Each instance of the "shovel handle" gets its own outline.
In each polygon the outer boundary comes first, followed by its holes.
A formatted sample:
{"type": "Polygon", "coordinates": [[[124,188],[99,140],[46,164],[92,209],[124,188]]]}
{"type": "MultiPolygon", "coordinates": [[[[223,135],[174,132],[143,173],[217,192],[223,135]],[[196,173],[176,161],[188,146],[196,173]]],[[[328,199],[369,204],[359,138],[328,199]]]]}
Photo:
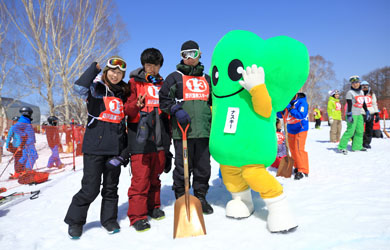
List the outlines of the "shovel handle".
{"type": "MultiPolygon", "coordinates": [[[[187,132],[190,124],[188,123],[184,130],[183,128],[179,122],[177,122],[180,129],[182,133],[183,154],[184,172],[184,177],[185,195],[185,199],[187,211],[189,211],[189,175],[188,156],[187,137],[187,132]]],[[[189,213],[186,214],[189,216],[189,213]]]]}

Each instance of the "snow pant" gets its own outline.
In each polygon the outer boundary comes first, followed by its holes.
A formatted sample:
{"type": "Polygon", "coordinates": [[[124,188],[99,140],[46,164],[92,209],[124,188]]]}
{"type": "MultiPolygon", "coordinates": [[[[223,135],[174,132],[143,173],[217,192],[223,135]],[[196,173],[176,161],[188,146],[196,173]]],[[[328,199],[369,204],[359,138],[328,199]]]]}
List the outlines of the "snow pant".
{"type": "Polygon", "coordinates": [[[49,168],[54,167],[54,165],[57,167],[59,167],[62,163],[60,159],[58,148],[58,145],[55,146],[51,148],[50,148],[52,152],[52,154],[49,158],[48,162],[48,166],[49,168]]]}
{"type": "Polygon", "coordinates": [[[107,160],[114,156],[84,154],[83,159],[84,164],[83,173],[83,177],[81,183],[81,188],[79,192],[74,195],[64,220],[67,224],[71,225],[75,224],[84,225],[86,222],[87,213],[90,205],[96,198],[100,191],[100,186],[103,185],[101,192],[102,197],[100,219],[102,225],[105,226],[110,222],[117,221],[118,207],[118,186],[121,169],[120,167],[114,168],[107,168],[105,164],[107,160]],[[103,176],[103,183],[102,180],[102,174],[103,176]]]}
{"type": "Polygon", "coordinates": [[[251,165],[246,165],[241,167],[237,167],[224,165],[220,165],[222,176],[223,181],[226,187],[229,192],[234,193],[241,192],[250,188],[257,192],[259,192],[260,196],[264,199],[277,197],[283,193],[283,188],[279,182],[267,171],[264,165],[260,164],[255,164],[251,165]]]}
{"type": "Polygon", "coordinates": [[[342,121],[340,120],[333,120],[333,122],[330,129],[330,141],[332,142],[336,142],[340,141],[341,132],[342,126],[342,121]]]}
{"type": "MultiPolygon", "coordinates": [[[[211,173],[210,157],[209,146],[209,138],[197,138],[195,139],[188,139],[187,142],[188,154],[189,178],[191,178],[191,174],[193,174],[193,179],[192,186],[194,190],[202,193],[206,194],[209,188],[209,181],[211,173]]],[[[172,188],[178,194],[184,194],[184,172],[183,149],[183,145],[182,140],[178,139],[174,139],[175,157],[175,168],[173,172],[173,180],[174,182],[172,188]]]]}
{"type": "Polygon", "coordinates": [[[38,155],[36,150],[34,144],[24,145],[22,156],[19,161],[20,164],[24,165],[26,169],[28,169],[32,170],[35,163],[38,158],[38,155]]]}
{"type": "Polygon", "coordinates": [[[15,153],[14,151],[14,169],[15,173],[23,172],[25,169],[24,164],[20,162],[21,157],[22,159],[23,151],[21,150],[20,150],[15,153]]]}
{"type": "Polygon", "coordinates": [[[321,123],[321,119],[315,119],[315,128],[320,128],[321,123]]]}
{"type": "Polygon", "coordinates": [[[309,165],[308,154],[305,150],[305,147],[307,135],[307,131],[303,131],[296,134],[292,134],[288,133],[288,141],[290,149],[291,155],[294,161],[294,165],[298,170],[300,172],[307,174],[309,174],[309,165]]]}
{"type": "Polygon", "coordinates": [[[128,191],[128,205],[129,203],[127,214],[130,221],[130,225],[133,225],[137,220],[147,219],[148,211],[152,211],[155,208],[159,208],[161,205],[160,197],[161,187],[161,182],[159,178],[163,171],[165,166],[165,150],[160,150],[162,151],[142,154],[132,154],[130,158],[131,162],[131,168],[132,174],[131,185],[128,191]]]}
{"type": "Polygon", "coordinates": [[[352,145],[352,149],[353,151],[362,149],[364,126],[363,115],[353,115],[353,123],[347,122],[347,129],[344,133],[342,137],[338,146],[338,149],[347,149],[347,147],[349,140],[353,137],[352,145]]]}
{"type": "Polygon", "coordinates": [[[365,123],[365,128],[363,136],[363,145],[370,145],[371,141],[372,141],[373,133],[373,125],[374,119],[373,114],[371,118],[371,119],[367,121],[365,120],[366,116],[365,115],[363,116],[365,123]]]}

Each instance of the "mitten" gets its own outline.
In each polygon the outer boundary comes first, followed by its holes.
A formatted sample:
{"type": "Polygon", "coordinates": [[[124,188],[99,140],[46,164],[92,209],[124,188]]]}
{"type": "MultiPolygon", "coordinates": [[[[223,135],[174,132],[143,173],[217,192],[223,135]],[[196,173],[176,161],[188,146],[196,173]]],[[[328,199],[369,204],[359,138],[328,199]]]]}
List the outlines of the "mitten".
{"type": "Polygon", "coordinates": [[[176,104],[171,109],[171,114],[175,115],[176,118],[180,124],[186,124],[191,122],[191,119],[187,112],[185,110],[184,111],[180,105],[176,104]]]}
{"type": "Polygon", "coordinates": [[[169,151],[165,151],[165,164],[164,171],[165,173],[169,173],[170,169],[171,171],[172,162],[173,154],[169,151]]]}
{"type": "Polygon", "coordinates": [[[352,112],[348,112],[346,115],[347,122],[352,123],[353,123],[353,119],[352,112]]]}
{"type": "MultiPolygon", "coordinates": [[[[116,156],[111,158],[106,162],[106,166],[109,168],[113,168],[120,167],[120,166],[125,164],[125,159],[124,161],[123,157],[119,156],[116,156]]],[[[127,162],[128,164],[128,161],[127,162]]]]}
{"type": "Polygon", "coordinates": [[[329,117],[329,123],[331,126],[334,120],[332,117],[329,117]]]}
{"type": "Polygon", "coordinates": [[[258,67],[254,64],[253,63],[252,67],[247,66],[246,70],[242,70],[242,72],[243,80],[239,80],[239,84],[243,87],[248,91],[249,91],[254,87],[265,83],[265,79],[264,70],[262,67],[258,67]]]}

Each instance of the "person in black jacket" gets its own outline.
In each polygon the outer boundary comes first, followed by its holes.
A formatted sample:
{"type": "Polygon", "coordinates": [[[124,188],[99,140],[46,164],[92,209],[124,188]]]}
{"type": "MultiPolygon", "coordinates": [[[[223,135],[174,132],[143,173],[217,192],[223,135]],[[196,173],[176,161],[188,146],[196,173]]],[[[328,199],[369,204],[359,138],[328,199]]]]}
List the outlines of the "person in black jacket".
{"type": "Polygon", "coordinates": [[[102,75],[98,75],[101,70],[100,66],[95,62],[87,69],[75,83],[75,89],[86,99],[88,114],[88,121],[83,141],[83,161],[84,165],[83,172],[82,185],[80,191],[74,195],[66,216],[64,220],[69,226],[68,232],[71,238],[78,239],[82,233],[83,226],[86,222],[87,213],[90,205],[100,193],[101,182],[103,186],[101,192],[102,198],[100,220],[103,227],[110,233],[114,233],[119,232],[120,227],[117,221],[118,203],[118,190],[119,176],[121,171],[121,167],[111,167],[107,162],[114,157],[119,155],[122,150],[126,147],[126,129],[125,125],[123,104],[126,100],[130,92],[128,86],[123,80],[126,69],[126,62],[118,56],[114,56],[109,59],[102,75]]]}
{"type": "Polygon", "coordinates": [[[160,103],[160,109],[171,115],[172,137],[174,142],[175,152],[175,168],[173,172],[173,189],[177,199],[184,194],[184,174],[183,153],[182,134],[178,126],[179,122],[184,129],[190,123],[187,136],[188,140],[189,171],[193,174],[193,186],[194,194],[200,201],[202,205],[203,213],[208,214],[213,213],[213,209],[205,198],[209,188],[210,171],[211,172],[209,145],[209,139],[211,127],[211,81],[210,76],[204,73],[204,66],[199,62],[201,54],[198,44],[191,40],[184,42],[181,48],[181,53],[182,60],[176,67],[176,71],[168,75],[159,93],[160,103]]]}

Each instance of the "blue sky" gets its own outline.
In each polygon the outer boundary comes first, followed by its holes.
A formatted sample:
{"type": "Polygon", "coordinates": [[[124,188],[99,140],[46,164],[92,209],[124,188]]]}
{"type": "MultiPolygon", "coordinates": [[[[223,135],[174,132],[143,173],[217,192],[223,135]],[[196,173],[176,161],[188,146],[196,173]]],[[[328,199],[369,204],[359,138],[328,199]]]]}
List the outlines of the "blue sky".
{"type": "Polygon", "coordinates": [[[229,31],[237,29],[252,31],[264,39],[276,36],[285,35],[300,41],[306,45],[310,55],[320,55],[333,63],[338,83],[342,85],[342,80],[352,75],[363,75],[378,68],[390,65],[390,0],[372,0],[368,1],[356,0],[329,0],[325,1],[315,0],[273,0],[265,1],[261,0],[221,1],[206,0],[188,1],[163,1],[159,0],[139,1],[115,0],[119,13],[126,25],[129,36],[129,40],[120,47],[120,55],[124,57],[128,63],[127,80],[130,71],[140,66],[140,55],[144,49],[151,47],[157,48],[163,53],[165,61],[160,73],[165,77],[174,70],[176,65],[180,60],[179,52],[182,43],[187,40],[194,40],[198,42],[203,53],[201,61],[205,66],[208,74],[213,50],[218,41],[229,31]]]}

